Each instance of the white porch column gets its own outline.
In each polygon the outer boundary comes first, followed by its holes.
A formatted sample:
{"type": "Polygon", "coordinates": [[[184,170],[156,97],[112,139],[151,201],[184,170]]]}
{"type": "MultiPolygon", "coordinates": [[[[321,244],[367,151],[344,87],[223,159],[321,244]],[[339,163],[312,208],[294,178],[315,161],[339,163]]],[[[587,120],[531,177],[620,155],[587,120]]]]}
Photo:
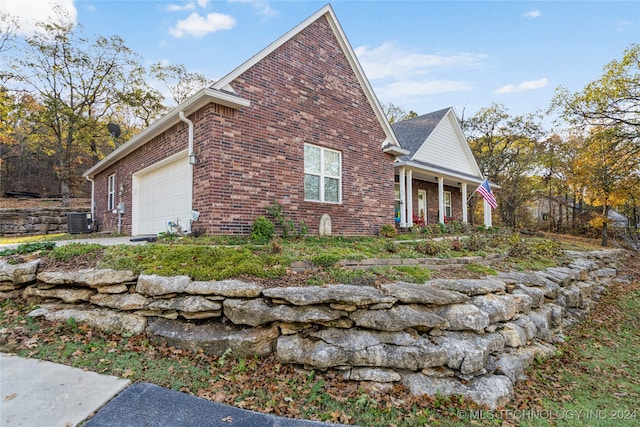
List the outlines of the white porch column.
{"type": "Polygon", "coordinates": [[[400,227],[406,227],[407,220],[406,217],[406,179],[405,168],[401,166],[399,173],[400,195],[400,227]]]}
{"type": "Polygon", "coordinates": [[[467,183],[462,183],[461,185],[462,201],[462,222],[466,224],[468,222],[467,201],[467,183]]]}
{"type": "Polygon", "coordinates": [[[407,226],[409,227],[413,226],[413,201],[412,178],[412,170],[408,170],[407,173],[407,226]]]}
{"type": "Polygon", "coordinates": [[[488,228],[492,227],[492,209],[491,207],[485,199],[483,204],[484,218],[484,224],[486,228],[488,228]]]}
{"type": "Polygon", "coordinates": [[[439,217],[438,219],[439,223],[443,224],[445,223],[444,200],[444,188],[443,181],[444,181],[442,177],[437,177],[438,181],[438,207],[439,217]]]}

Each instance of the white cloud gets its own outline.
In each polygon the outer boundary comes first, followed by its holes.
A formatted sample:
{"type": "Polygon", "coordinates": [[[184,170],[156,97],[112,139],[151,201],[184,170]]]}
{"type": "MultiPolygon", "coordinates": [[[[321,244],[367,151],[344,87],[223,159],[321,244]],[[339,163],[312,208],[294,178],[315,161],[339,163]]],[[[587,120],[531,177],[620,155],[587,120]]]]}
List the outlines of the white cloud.
{"type": "Polygon", "coordinates": [[[232,29],[235,25],[235,19],[229,15],[217,13],[210,13],[205,16],[202,16],[195,12],[183,20],[179,20],[174,28],[169,29],[170,34],[175,37],[180,38],[186,35],[200,38],[209,33],[224,30],[232,29]]]}
{"type": "Polygon", "coordinates": [[[537,18],[541,16],[543,14],[538,10],[532,10],[522,14],[522,16],[529,18],[537,18]]]}
{"type": "Polygon", "coordinates": [[[191,2],[181,5],[175,4],[171,4],[167,5],[166,10],[170,12],[176,12],[194,10],[195,8],[195,3],[191,2]]]}
{"type": "Polygon", "coordinates": [[[496,94],[517,93],[532,90],[540,89],[549,85],[548,78],[542,78],[537,80],[524,81],[518,84],[509,84],[501,87],[495,91],[496,94]]]}
{"type": "Polygon", "coordinates": [[[0,1],[0,11],[8,14],[17,18],[20,26],[18,33],[27,35],[33,33],[36,28],[36,23],[46,21],[55,16],[54,7],[58,6],[67,13],[72,23],[77,25],[77,10],[74,4],[74,0],[34,0],[4,1],[0,1]]]}
{"type": "Polygon", "coordinates": [[[206,8],[209,2],[209,0],[196,0],[197,4],[202,8],[206,8]]]}
{"type": "Polygon", "coordinates": [[[386,42],[378,47],[372,49],[367,46],[360,46],[354,50],[365,72],[370,79],[379,79],[389,77],[394,77],[398,79],[429,73],[432,69],[442,67],[479,67],[486,55],[469,53],[462,53],[451,55],[438,55],[403,51],[392,42],[386,42]]]}

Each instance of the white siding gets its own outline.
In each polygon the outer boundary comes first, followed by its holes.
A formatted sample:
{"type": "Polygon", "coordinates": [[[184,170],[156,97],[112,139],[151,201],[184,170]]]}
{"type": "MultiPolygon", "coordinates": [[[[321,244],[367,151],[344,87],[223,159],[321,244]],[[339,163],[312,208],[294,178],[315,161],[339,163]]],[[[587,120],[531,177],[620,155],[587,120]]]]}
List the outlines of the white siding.
{"type": "Polygon", "coordinates": [[[464,138],[457,130],[458,125],[454,122],[455,118],[450,111],[438,125],[431,134],[427,140],[415,154],[413,160],[425,162],[455,171],[472,175],[477,175],[478,173],[475,162],[464,138]]]}

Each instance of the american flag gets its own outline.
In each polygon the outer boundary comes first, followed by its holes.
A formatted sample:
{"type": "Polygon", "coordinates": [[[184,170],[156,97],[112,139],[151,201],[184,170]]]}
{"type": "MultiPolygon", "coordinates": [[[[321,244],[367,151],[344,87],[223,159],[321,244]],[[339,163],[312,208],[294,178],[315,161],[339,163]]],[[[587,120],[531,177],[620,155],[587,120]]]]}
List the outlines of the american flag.
{"type": "Polygon", "coordinates": [[[492,209],[497,209],[497,201],[491,189],[489,184],[488,179],[485,179],[476,190],[488,203],[492,209]]]}

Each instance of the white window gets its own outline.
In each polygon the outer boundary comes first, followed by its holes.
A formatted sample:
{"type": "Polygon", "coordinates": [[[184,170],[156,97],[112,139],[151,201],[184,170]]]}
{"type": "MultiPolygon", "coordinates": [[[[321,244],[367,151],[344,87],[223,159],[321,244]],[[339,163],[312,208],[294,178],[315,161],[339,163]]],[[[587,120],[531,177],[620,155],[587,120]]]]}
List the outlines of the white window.
{"type": "Polygon", "coordinates": [[[108,197],[107,210],[111,210],[115,209],[115,174],[108,176],[108,197]]]}
{"type": "Polygon", "coordinates": [[[400,201],[401,199],[400,183],[399,182],[395,182],[394,187],[394,195],[395,201],[400,201]]]}
{"type": "Polygon", "coordinates": [[[304,199],[308,201],[316,201],[332,203],[341,203],[341,152],[308,144],[304,144],[304,199]]]}
{"type": "Polygon", "coordinates": [[[443,193],[444,197],[444,205],[445,217],[452,217],[452,203],[451,192],[447,191],[443,193]]]}

